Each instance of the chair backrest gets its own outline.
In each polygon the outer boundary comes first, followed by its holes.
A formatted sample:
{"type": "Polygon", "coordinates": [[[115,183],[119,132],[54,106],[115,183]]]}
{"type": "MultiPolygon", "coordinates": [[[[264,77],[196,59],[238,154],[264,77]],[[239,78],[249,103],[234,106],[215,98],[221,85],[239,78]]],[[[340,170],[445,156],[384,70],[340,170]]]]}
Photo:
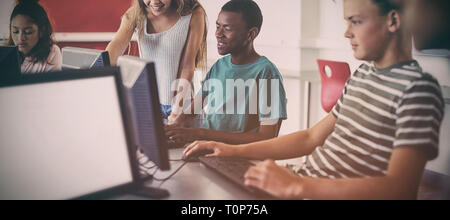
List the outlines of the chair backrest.
{"type": "Polygon", "coordinates": [[[322,84],[321,93],[321,99],[322,107],[326,112],[330,112],[337,102],[344,88],[347,81],[350,77],[351,73],[348,63],[318,59],[317,61],[319,68],[321,79],[321,86],[322,84]]]}

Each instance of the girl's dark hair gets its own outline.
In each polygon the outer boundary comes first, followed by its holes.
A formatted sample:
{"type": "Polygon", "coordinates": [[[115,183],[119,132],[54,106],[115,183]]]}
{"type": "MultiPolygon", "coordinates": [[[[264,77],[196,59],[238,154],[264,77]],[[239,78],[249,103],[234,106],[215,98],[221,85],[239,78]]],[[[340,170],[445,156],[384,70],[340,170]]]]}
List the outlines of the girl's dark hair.
{"type": "MultiPolygon", "coordinates": [[[[21,15],[28,16],[34,24],[38,26],[39,41],[38,42],[28,55],[28,56],[32,58],[35,63],[37,62],[46,61],[50,53],[51,49],[55,42],[52,38],[53,30],[50,21],[46,12],[42,6],[37,2],[40,0],[19,0],[12,13],[10,19],[10,34],[9,39],[7,43],[9,45],[14,45],[12,38],[11,27],[12,21],[17,15],[21,15]]],[[[23,56],[22,59],[24,58],[24,54],[20,54],[23,56]]]]}
{"type": "Polygon", "coordinates": [[[402,8],[400,4],[395,0],[372,0],[373,3],[377,5],[380,10],[381,15],[387,15],[390,11],[394,10],[401,11],[402,8]]]}

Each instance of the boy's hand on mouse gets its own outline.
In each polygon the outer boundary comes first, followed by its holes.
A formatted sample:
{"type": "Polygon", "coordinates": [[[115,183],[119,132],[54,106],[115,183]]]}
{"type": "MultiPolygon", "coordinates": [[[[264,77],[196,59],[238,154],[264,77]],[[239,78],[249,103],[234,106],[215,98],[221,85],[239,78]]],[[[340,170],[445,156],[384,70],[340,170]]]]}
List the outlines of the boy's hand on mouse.
{"type": "Polygon", "coordinates": [[[201,150],[210,150],[215,151],[211,154],[205,156],[226,157],[235,156],[236,154],[236,148],[233,146],[222,143],[210,141],[197,141],[187,146],[183,153],[186,156],[188,156],[195,152],[197,152],[201,150]]]}
{"type": "Polygon", "coordinates": [[[293,173],[285,167],[278,166],[273,160],[267,160],[252,167],[246,172],[245,176],[245,185],[253,187],[263,190],[276,197],[282,199],[296,199],[300,198],[302,187],[302,179],[298,176],[293,173]]]}

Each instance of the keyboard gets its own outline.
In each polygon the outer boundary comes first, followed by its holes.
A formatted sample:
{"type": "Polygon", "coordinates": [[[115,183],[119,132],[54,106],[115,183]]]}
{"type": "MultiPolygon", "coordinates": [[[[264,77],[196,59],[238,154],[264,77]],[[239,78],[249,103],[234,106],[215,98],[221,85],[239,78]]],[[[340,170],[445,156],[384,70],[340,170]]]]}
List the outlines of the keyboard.
{"type": "Polygon", "coordinates": [[[201,163],[217,172],[227,178],[247,191],[251,193],[256,194],[267,195],[259,190],[245,185],[245,180],[244,175],[251,166],[255,165],[249,161],[244,159],[224,157],[202,157],[204,156],[198,158],[201,163]]]}

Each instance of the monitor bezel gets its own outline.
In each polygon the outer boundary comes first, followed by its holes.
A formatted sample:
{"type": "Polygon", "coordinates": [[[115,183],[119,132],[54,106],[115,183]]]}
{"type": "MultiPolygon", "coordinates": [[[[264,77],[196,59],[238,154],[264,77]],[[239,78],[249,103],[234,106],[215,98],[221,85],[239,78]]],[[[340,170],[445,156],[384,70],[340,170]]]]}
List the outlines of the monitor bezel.
{"type": "Polygon", "coordinates": [[[133,141],[136,151],[139,147],[149,159],[151,161],[161,170],[171,170],[170,161],[169,157],[167,137],[164,130],[164,125],[162,113],[160,106],[161,106],[159,95],[158,83],[157,79],[155,63],[150,61],[131,56],[120,56],[118,59],[118,64],[121,68],[121,72],[123,77],[127,77],[130,73],[122,71],[126,69],[132,69],[134,74],[139,73],[139,75],[132,77],[136,80],[133,85],[129,85],[127,82],[123,82],[123,85],[126,90],[127,96],[130,100],[130,105],[128,111],[130,111],[130,122],[131,126],[130,130],[134,132],[133,141]],[[132,106],[133,98],[133,91],[137,82],[145,73],[150,97],[151,106],[156,108],[152,110],[153,115],[148,116],[153,118],[150,120],[153,121],[156,128],[155,135],[155,141],[158,149],[151,149],[146,146],[138,146],[140,142],[138,139],[142,137],[139,136],[139,126],[134,123],[139,123],[139,119],[136,118],[136,115],[132,106]],[[126,66],[134,67],[132,68],[123,68],[126,66]]]}
{"type": "MultiPolygon", "coordinates": [[[[164,124],[162,118],[162,112],[160,106],[161,106],[160,102],[158,85],[157,82],[155,64],[149,61],[145,66],[149,88],[150,95],[152,100],[151,101],[152,107],[157,106],[153,109],[153,113],[152,117],[155,124],[154,126],[158,128],[164,128],[164,124]]],[[[167,137],[164,129],[156,129],[156,139],[158,155],[157,158],[158,161],[151,160],[155,157],[153,156],[149,155],[149,159],[156,164],[157,164],[160,170],[170,170],[170,163],[168,154],[168,150],[167,137]],[[159,160],[162,158],[167,158],[167,160],[159,160]]]]}
{"type": "Polygon", "coordinates": [[[8,51],[8,56],[15,55],[14,63],[7,64],[10,66],[15,66],[13,67],[16,71],[13,73],[6,73],[7,75],[0,76],[0,81],[10,81],[17,78],[22,74],[21,71],[20,57],[20,53],[17,46],[12,46],[0,46],[0,50],[2,50],[3,49],[8,51]]]}

